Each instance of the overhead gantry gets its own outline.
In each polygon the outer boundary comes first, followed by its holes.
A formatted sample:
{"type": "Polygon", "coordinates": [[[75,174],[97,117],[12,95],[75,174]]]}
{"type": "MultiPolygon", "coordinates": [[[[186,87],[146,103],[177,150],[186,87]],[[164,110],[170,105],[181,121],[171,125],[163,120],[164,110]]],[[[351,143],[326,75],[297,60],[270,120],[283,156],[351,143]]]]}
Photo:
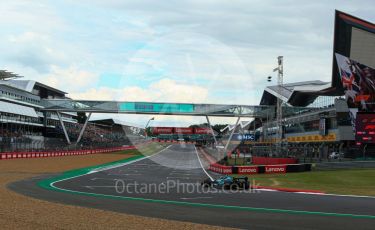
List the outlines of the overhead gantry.
{"type": "MultiPolygon", "coordinates": [[[[68,99],[44,99],[41,101],[43,108],[42,110],[47,111],[56,112],[62,126],[66,139],[69,144],[71,143],[60,114],[60,112],[83,112],[88,113],[88,117],[85,122],[80,132],[76,142],[77,145],[81,139],[87,125],[87,123],[92,113],[106,113],[129,114],[158,115],[173,115],[196,116],[205,116],[216,144],[218,144],[209,119],[210,116],[221,117],[237,117],[236,127],[241,117],[260,118],[265,118],[274,112],[275,107],[271,106],[234,105],[206,104],[182,103],[170,103],[148,102],[111,101],[76,100],[68,99]]],[[[235,129],[233,129],[230,135],[228,142],[225,146],[225,150],[227,150],[230,140],[234,133],[235,129]]]]}
{"type": "Polygon", "coordinates": [[[170,115],[201,116],[237,117],[265,117],[267,113],[273,108],[269,106],[236,105],[205,104],[181,103],[169,103],[147,102],[110,101],[97,101],[83,100],[61,99],[45,99],[41,101],[45,111],[66,112],[106,113],[138,114],[170,115]]]}

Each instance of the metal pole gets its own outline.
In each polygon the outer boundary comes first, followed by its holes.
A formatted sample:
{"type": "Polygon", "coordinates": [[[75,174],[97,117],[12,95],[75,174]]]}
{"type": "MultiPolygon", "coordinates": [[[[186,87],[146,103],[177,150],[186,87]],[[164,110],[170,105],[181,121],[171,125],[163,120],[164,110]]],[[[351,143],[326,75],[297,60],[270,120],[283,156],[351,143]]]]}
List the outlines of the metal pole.
{"type": "Polygon", "coordinates": [[[205,116],[211,132],[214,139],[215,144],[215,148],[217,145],[217,140],[213,129],[209,120],[209,118],[207,115],[205,116]]]}
{"type": "Polygon", "coordinates": [[[282,101],[280,97],[281,97],[283,84],[283,56],[278,56],[278,69],[277,67],[278,73],[278,92],[279,96],[277,99],[277,118],[278,132],[278,136],[280,142],[282,138],[282,101]]]}
{"type": "Polygon", "coordinates": [[[71,144],[71,142],[68,135],[64,124],[60,114],[58,111],[56,111],[57,115],[63,130],[66,140],[68,144],[71,144]]]}
{"type": "Polygon", "coordinates": [[[81,130],[77,139],[76,143],[77,145],[80,141],[82,137],[87,125],[92,113],[90,112],[88,115],[88,116],[81,130]]]}
{"type": "Polygon", "coordinates": [[[149,126],[150,121],[156,119],[153,117],[149,119],[145,127],[145,136],[146,140],[148,136],[147,130],[148,124],[149,126]]]}
{"type": "Polygon", "coordinates": [[[240,117],[238,117],[235,125],[234,128],[231,133],[226,145],[224,149],[224,156],[226,156],[228,147],[232,138],[233,135],[236,129],[240,119],[240,117]]]}

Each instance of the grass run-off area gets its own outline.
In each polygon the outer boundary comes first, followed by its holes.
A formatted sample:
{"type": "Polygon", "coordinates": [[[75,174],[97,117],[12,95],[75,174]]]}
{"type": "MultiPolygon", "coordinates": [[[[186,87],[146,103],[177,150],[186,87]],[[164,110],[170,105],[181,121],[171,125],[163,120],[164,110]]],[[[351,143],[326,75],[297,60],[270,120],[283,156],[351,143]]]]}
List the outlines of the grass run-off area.
{"type": "Polygon", "coordinates": [[[268,174],[248,175],[248,177],[258,185],[265,186],[288,188],[302,189],[317,190],[334,194],[357,195],[375,196],[375,169],[357,169],[353,170],[346,170],[324,171],[317,171],[297,173],[277,174],[268,174]]]}

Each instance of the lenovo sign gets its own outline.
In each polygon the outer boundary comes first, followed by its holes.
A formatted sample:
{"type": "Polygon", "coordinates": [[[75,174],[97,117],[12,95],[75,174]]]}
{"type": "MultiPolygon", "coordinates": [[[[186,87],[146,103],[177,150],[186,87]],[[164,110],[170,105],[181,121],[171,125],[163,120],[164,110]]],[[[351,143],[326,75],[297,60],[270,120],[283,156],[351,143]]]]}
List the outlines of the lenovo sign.
{"type": "Polygon", "coordinates": [[[258,167],[256,166],[239,166],[238,169],[238,174],[257,174],[258,172],[258,167]]]}
{"type": "Polygon", "coordinates": [[[270,173],[268,174],[275,173],[286,173],[286,165],[267,165],[269,166],[265,166],[265,173],[270,173]]]}

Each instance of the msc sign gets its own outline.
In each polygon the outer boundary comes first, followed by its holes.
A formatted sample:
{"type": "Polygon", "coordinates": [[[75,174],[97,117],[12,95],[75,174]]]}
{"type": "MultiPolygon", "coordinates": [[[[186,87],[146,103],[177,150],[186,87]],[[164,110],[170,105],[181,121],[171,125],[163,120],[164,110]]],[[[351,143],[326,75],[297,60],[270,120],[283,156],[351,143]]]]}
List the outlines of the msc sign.
{"type": "Polygon", "coordinates": [[[243,141],[254,141],[255,139],[253,134],[235,134],[234,139],[234,140],[243,141]]]}

